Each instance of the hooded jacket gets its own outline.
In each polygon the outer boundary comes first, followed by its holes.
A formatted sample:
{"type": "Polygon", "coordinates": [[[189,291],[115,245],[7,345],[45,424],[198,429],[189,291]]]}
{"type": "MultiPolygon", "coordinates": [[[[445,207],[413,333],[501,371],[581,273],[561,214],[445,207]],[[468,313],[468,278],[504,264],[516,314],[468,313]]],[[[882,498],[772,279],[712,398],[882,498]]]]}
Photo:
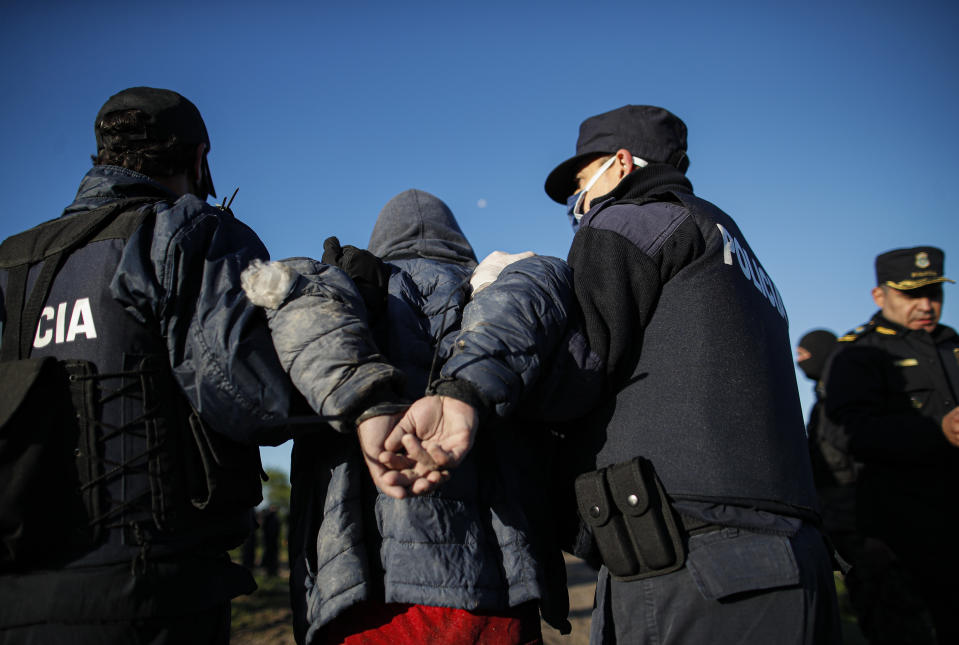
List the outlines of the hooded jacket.
{"type": "MultiPolygon", "coordinates": [[[[433,495],[396,500],[375,491],[355,441],[329,434],[296,439],[294,448],[292,513],[296,523],[290,543],[295,632],[299,641],[312,642],[324,625],[357,602],[368,600],[494,611],[539,599],[545,619],[565,629],[568,606],[562,560],[558,548],[551,544],[545,516],[547,468],[545,442],[535,428],[495,421],[485,422],[472,452],[433,495]]],[[[507,353],[528,358],[513,364],[508,378],[530,385],[539,375],[542,354],[553,336],[543,333],[544,327],[562,327],[572,290],[565,264],[554,258],[530,258],[508,268],[497,282],[481,291],[472,302],[468,280],[476,263],[475,254],[446,205],[432,194],[410,189],[391,200],[379,215],[368,246],[390,266],[388,312],[375,331],[379,348],[406,377],[402,395],[407,401],[424,396],[437,349],[437,366],[448,357],[461,325],[470,319],[470,309],[504,301],[503,289],[511,291],[509,300],[522,317],[503,316],[507,353]],[[517,271],[536,276],[537,289],[523,287],[507,277],[517,271]],[[534,325],[529,322],[542,313],[545,323],[534,325]]],[[[482,380],[476,390],[485,400],[516,406],[522,387],[505,391],[496,379],[482,380]]]]}

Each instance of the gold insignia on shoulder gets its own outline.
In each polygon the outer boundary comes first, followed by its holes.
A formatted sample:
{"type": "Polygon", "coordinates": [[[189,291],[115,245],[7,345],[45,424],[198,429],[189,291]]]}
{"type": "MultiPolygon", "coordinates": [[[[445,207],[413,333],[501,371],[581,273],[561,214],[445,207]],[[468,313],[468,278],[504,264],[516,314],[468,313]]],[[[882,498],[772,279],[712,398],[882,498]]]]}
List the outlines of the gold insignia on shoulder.
{"type": "Polygon", "coordinates": [[[918,360],[914,358],[904,358],[906,359],[897,360],[893,362],[894,366],[899,367],[908,367],[920,365],[919,364],[918,360]]]}
{"type": "Polygon", "coordinates": [[[888,335],[895,335],[897,334],[896,330],[881,326],[877,326],[876,331],[881,334],[888,335]]]}
{"type": "Polygon", "coordinates": [[[923,269],[927,269],[930,265],[929,255],[925,252],[918,252],[915,257],[915,264],[918,268],[923,269]]]}
{"type": "MultiPolygon", "coordinates": [[[[856,327],[842,336],[837,338],[837,342],[850,342],[856,340],[874,327],[874,323],[871,322],[865,325],[861,325],[856,327]]],[[[957,354],[957,360],[959,360],[959,354],[957,354]]]]}

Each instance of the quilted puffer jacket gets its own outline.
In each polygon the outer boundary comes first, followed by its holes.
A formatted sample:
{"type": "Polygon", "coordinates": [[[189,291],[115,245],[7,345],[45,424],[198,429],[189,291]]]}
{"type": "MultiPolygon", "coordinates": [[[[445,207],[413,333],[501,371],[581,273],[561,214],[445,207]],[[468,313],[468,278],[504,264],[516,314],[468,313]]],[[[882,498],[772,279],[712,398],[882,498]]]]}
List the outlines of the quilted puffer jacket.
{"type": "MultiPolygon", "coordinates": [[[[507,267],[496,282],[474,295],[468,281],[477,260],[446,204],[428,193],[412,189],[393,198],[381,212],[367,247],[391,267],[387,315],[374,329],[379,349],[405,376],[404,396],[409,401],[424,395],[429,381],[456,346],[461,325],[501,313],[498,337],[511,339],[508,345],[495,349],[502,362],[495,372],[471,374],[465,366],[453,376],[469,380],[469,391],[497,412],[485,419],[472,452],[453,473],[452,479],[430,495],[396,500],[374,490],[354,438],[331,432],[300,436],[294,443],[291,556],[295,635],[299,642],[315,642],[322,627],[353,604],[366,600],[494,611],[536,600],[546,621],[563,630],[568,629],[565,575],[561,553],[552,540],[548,514],[549,436],[542,427],[518,420],[526,398],[536,395],[533,388],[553,347],[563,340],[572,296],[570,272],[561,260],[536,256],[507,267]]],[[[323,375],[303,373],[292,379],[302,389],[323,375]]],[[[278,348],[283,364],[292,361],[278,348]]]]}

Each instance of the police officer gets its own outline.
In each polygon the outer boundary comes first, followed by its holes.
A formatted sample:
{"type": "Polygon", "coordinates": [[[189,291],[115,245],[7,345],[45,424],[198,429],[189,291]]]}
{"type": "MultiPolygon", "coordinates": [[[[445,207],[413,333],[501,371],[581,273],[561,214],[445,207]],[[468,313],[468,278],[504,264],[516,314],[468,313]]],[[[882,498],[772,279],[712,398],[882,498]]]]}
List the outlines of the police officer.
{"type": "MultiPolygon", "coordinates": [[[[601,565],[591,626],[592,643],[822,643],[839,642],[839,625],[831,563],[820,532],[801,409],[792,364],[785,309],[777,289],[734,221],[717,207],[695,196],[687,178],[686,127],[678,117],[658,106],[626,106],[583,121],[575,155],[555,168],[546,180],[546,194],[563,205],[576,232],[568,258],[581,317],[571,313],[569,322],[582,324],[590,351],[588,363],[602,365],[605,387],[597,397],[586,387],[569,388],[564,400],[587,400],[589,413],[563,430],[566,458],[582,524],[572,550],[601,565]]],[[[477,427],[476,410],[484,402],[455,391],[458,372],[483,363],[482,348],[503,346],[478,337],[496,325],[466,325],[434,391],[461,400],[417,401],[397,427],[422,441],[401,437],[409,456],[443,463],[445,453],[465,447],[455,437],[477,427]]],[[[557,369],[543,379],[549,386],[575,371],[557,369]]],[[[575,355],[580,343],[563,344],[575,355]]]]}
{"type": "MultiPolygon", "coordinates": [[[[229,561],[226,550],[240,544],[250,528],[250,509],[261,500],[256,428],[287,417],[291,386],[277,359],[262,313],[243,297],[239,273],[254,259],[268,256],[257,236],[227,209],[208,206],[206,196],[215,194],[207,158],[211,144],[202,118],[194,104],[174,91],[136,86],[110,97],[94,120],[98,155],[62,216],[6,240],[0,250],[0,289],[4,303],[3,355],[5,370],[20,369],[48,358],[66,372],[77,425],[49,430],[37,421],[33,427],[48,454],[68,453],[68,461],[30,462],[28,451],[11,454],[22,467],[3,473],[6,493],[23,487],[50,490],[50,500],[71,500],[63,509],[40,508],[36,518],[14,493],[7,494],[0,512],[6,545],[0,589],[0,642],[128,643],[133,642],[228,642],[231,597],[256,589],[250,573],[229,561]],[[17,529],[31,540],[16,541],[17,529]],[[65,526],[52,525],[55,515],[65,526]]],[[[52,400],[57,387],[43,386],[52,400]]]]}
{"type": "MultiPolygon", "coordinates": [[[[251,527],[252,509],[261,499],[258,442],[283,442],[291,403],[290,367],[279,362],[264,312],[244,295],[243,280],[269,269],[266,250],[256,235],[226,208],[207,205],[206,196],[215,195],[207,159],[210,143],[201,114],[189,100],[170,90],[136,86],[110,97],[95,119],[97,156],[64,215],[6,240],[0,247],[0,296],[3,306],[0,372],[0,642],[151,643],[226,643],[230,636],[230,598],[256,589],[249,571],[231,563],[225,551],[241,544],[251,527]]],[[[322,314],[329,344],[310,358],[326,379],[312,389],[324,404],[319,412],[375,450],[392,426],[397,371],[378,357],[357,287],[341,269],[324,266],[322,314]]],[[[286,283],[276,302],[314,288],[281,270],[286,283]]],[[[379,466],[370,472],[378,484],[384,469],[379,466]]]]}
{"type": "Polygon", "coordinates": [[[594,466],[605,471],[606,491],[595,473],[583,475],[576,484],[580,513],[598,543],[602,560],[592,627],[592,643],[765,642],[822,643],[838,641],[838,619],[828,551],[814,523],[818,521],[800,404],[793,371],[785,308],[778,290],[733,219],[716,206],[696,196],[685,174],[688,164],[685,123],[661,107],[630,105],[588,118],[581,124],[575,155],[558,165],[546,179],[545,192],[564,205],[576,233],[568,257],[591,348],[605,360],[608,387],[581,433],[587,448],[576,452],[595,455],[594,466]],[[654,564],[651,531],[635,514],[643,507],[643,494],[626,495],[626,464],[633,464],[640,458],[652,500],[661,481],[663,507],[675,513],[682,541],[689,547],[686,560],[663,567],[654,564]],[[613,514],[618,507],[632,540],[622,540],[606,525],[604,495],[613,514]],[[631,549],[640,564],[623,566],[631,549]]]}
{"type": "Polygon", "coordinates": [[[954,495],[959,486],[959,410],[955,407],[959,390],[959,338],[953,329],[939,323],[943,298],[942,284],[951,281],[943,275],[944,253],[936,247],[922,246],[892,250],[877,256],[875,263],[877,282],[871,293],[879,310],[867,323],[839,338],[839,348],[827,369],[825,392],[827,431],[863,465],[857,480],[857,526],[865,540],[862,552],[856,555],[849,582],[860,625],[871,642],[932,642],[930,616],[939,643],[959,643],[957,576],[959,572],[959,559],[953,544],[959,524],[954,495]]]}

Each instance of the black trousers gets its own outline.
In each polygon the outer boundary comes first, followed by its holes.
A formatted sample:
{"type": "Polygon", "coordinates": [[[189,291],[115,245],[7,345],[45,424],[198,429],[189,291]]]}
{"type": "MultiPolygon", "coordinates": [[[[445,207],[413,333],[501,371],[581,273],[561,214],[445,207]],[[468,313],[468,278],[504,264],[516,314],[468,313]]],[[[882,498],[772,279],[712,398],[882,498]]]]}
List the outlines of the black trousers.
{"type": "Polygon", "coordinates": [[[838,645],[841,641],[839,617],[830,558],[818,530],[805,525],[792,537],[761,534],[728,528],[691,537],[686,566],[672,573],[634,581],[616,581],[603,566],[596,589],[596,603],[591,622],[591,645],[685,645],[691,643],[806,645],[838,645]]]}

